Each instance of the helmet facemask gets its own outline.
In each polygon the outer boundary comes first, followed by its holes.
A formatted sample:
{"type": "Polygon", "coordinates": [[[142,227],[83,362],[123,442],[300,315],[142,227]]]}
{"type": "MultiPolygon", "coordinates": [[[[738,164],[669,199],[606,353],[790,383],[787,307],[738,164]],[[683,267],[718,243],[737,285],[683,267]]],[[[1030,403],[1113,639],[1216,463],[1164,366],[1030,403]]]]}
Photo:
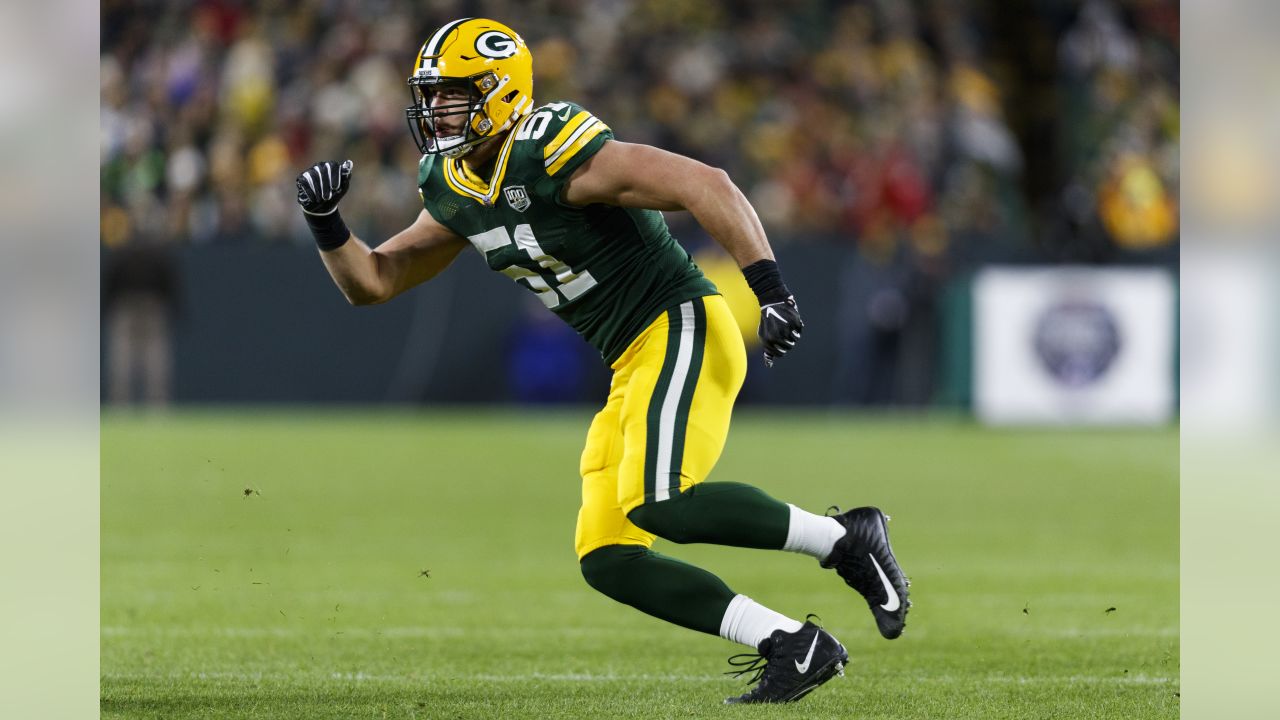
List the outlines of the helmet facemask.
{"type": "Polygon", "coordinates": [[[491,71],[470,77],[458,78],[431,76],[422,72],[408,80],[413,103],[405,111],[410,129],[419,150],[425,154],[439,154],[451,158],[459,158],[467,154],[476,146],[493,135],[494,125],[485,108],[488,102],[503,86],[491,71]],[[443,117],[466,116],[460,132],[445,136],[439,122],[443,117]],[[433,107],[433,102],[441,93],[450,96],[448,100],[433,107]]]}

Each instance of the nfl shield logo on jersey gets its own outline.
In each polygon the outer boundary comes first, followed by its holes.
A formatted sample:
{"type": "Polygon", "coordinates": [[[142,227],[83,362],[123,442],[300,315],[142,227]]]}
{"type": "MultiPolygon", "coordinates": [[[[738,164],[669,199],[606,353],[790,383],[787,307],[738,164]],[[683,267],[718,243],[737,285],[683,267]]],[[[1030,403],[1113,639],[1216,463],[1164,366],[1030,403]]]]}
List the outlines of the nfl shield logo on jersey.
{"type": "Polygon", "coordinates": [[[505,196],[510,206],[515,210],[519,212],[523,212],[531,205],[531,201],[527,194],[524,186],[512,186],[504,188],[505,196]]]}

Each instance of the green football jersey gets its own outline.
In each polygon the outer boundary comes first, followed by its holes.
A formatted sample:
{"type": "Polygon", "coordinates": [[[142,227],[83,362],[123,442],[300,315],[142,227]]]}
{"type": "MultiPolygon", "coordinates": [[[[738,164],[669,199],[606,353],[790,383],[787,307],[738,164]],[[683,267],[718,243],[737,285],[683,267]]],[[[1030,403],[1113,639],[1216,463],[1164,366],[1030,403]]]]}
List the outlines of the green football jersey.
{"type": "Polygon", "coordinates": [[[643,329],[664,310],[690,299],[718,292],[671,235],[660,211],[600,205],[573,207],[562,202],[561,190],[572,173],[614,136],[606,125],[576,104],[558,101],[534,110],[512,129],[483,179],[470,171],[461,161],[425,154],[420,162],[418,181],[425,209],[440,223],[468,239],[491,267],[532,292],[598,350],[607,364],[612,364],[643,329]]]}

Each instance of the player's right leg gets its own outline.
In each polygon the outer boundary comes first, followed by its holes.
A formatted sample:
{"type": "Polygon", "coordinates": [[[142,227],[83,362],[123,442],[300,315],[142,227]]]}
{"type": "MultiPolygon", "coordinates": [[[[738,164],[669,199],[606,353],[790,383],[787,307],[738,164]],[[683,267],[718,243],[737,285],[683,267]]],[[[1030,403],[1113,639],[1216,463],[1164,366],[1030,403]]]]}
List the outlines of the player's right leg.
{"type": "Polygon", "coordinates": [[[735,595],[719,578],[698,568],[648,550],[656,537],[629,521],[618,505],[617,494],[618,466],[622,456],[620,416],[627,378],[615,376],[606,406],[593,419],[581,459],[582,497],[575,533],[575,547],[584,579],[596,590],[615,600],[672,623],[704,632],[717,634],[726,609],[735,595]]]}
{"type": "MultiPolygon", "coordinates": [[[[729,609],[737,596],[715,574],[649,550],[656,536],[631,523],[619,505],[617,488],[619,464],[622,458],[621,409],[628,377],[615,377],[608,402],[592,422],[581,461],[582,497],[575,533],[575,549],[584,579],[596,590],[617,601],[674,624],[711,634],[720,634],[729,609]]],[[[802,624],[758,605],[742,624],[752,629],[729,639],[743,640],[753,647],[776,629],[797,630],[802,624]]]]}

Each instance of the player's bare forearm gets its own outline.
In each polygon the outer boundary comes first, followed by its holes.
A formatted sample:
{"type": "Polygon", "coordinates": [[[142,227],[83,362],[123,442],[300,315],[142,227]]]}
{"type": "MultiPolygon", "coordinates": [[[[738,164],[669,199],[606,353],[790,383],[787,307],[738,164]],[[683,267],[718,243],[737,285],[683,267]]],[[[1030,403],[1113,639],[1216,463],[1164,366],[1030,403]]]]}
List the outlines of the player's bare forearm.
{"type": "Polygon", "coordinates": [[[685,189],[684,206],[707,232],[731,255],[740,267],[746,267],[760,260],[773,260],[774,256],[757,214],[745,196],[724,171],[699,164],[707,170],[695,175],[691,186],[685,189]]]}
{"type": "Polygon", "coordinates": [[[348,241],[340,247],[333,250],[319,252],[322,261],[337,286],[352,305],[365,305],[385,302],[390,296],[385,289],[386,284],[379,272],[377,257],[369,247],[353,233],[348,241]]]}
{"type": "Polygon", "coordinates": [[[338,287],[353,305],[366,305],[386,302],[407,290],[434,277],[451,263],[467,242],[446,231],[428,217],[424,220],[420,215],[419,221],[372,250],[353,233],[348,241],[339,248],[320,252],[321,258],[338,287]]]}
{"type": "Polygon", "coordinates": [[[724,171],[706,165],[690,158],[649,146],[610,141],[575,173],[565,191],[565,200],[571,204],[582,205],[598,202],[623,206],[661,210],[688,210],[705,230],[743,267],[759,261],[774,258],[759,218],[746,198],[724,171]]]}

